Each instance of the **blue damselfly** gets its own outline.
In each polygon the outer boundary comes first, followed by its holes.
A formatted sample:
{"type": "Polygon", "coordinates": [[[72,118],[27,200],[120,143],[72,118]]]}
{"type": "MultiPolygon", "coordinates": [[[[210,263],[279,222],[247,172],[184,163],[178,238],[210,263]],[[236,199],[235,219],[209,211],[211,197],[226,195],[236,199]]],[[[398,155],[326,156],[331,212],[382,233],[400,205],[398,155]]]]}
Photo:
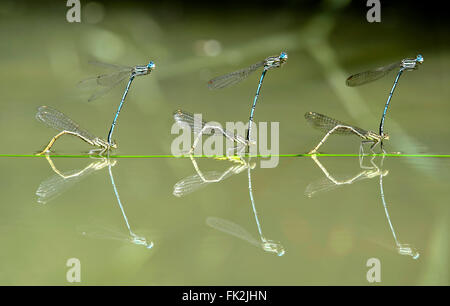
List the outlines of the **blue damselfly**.
{"type": "Polygon", "coordinates": [[[238,83],[243,80],[247,78],[250,74],[262,67],[263,69],[259,82],[252,106],[250,114],[249,123],[249,127],[246,139],[250,141],[251,133],[251,128],[253,121],[254,113],[256,106],[257,101],[259,96],[264,78],[267,71],[276,68],[278,68],[287,61],[288,57],[287,53],[281,52],[279,56],[271,56],[262,61],[256,63],[246,68],[223,75],[210,80],[208,83],[208,87],[211,89],[217,89],[222,88],[238,83]]]}
{"type": "Polygon", "coordinates": [[[362,85],[379,79],[386,75],[395,69],[399,69],[392,88],[389,94],[387,101],[385,105],[380,123],[379,132],[380,135],[383,135],[384,131],[384,123],[388,108],[393,95],[395,89],[398,83],[400,77],[404,71],[409,71],[416,70],[420,64],[422,64],[424,60],[422,55],[418,54],[416,58],[412,59],[403,59],[402,61],[398,62],[388,65],[380,67],[356,74],[352,75],[346,79],[346,85],[352,87],[362,85]]]}
{"type": "Polygon", "coordinates": [[[80,87],[95,87],[97,88],[87,101],[92,101],[102,96],[108,92],[114,87],[126,79],[129,79],[118,108],[115,114],[108,136],[108,143],[112,144],[112,135],[120,112],[123,106],[132,82],[136,76],[141,76],[150,74],[156,67],[155,63],[151,61],[146,65],[140,65],[132,67],[104,63],[92,61],[91,63],[111,70],[111,72],[92,77],[82,81],[77,85],[80,87]]]}

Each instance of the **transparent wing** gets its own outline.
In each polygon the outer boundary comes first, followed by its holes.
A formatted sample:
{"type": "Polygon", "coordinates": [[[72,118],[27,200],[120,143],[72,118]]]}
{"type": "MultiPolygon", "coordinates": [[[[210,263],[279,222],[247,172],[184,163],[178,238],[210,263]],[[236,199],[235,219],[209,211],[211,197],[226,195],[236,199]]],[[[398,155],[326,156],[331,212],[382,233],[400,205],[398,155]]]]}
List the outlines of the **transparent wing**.
{"type": "Polygon", "coordinates": [[[87,174],[93,171],[86,171],[79,175],[75,175],[81,171],[79,170],[75,170],[71,171],[65,172],[63,177],[58,174],[56,174],[49,178],[41,182],[36,192],[37,198],[38,196],[37,202],[43,204],[50,202],[72,186],[87,174]]]}
{"type": "Polygon", "coordinates": [[[310,198],[317,195],[318,194],[323,192],[330,191],[340,186],[331,181],[327,178],[323,178],[311,183],[306,187],[305,191],[305,195],[310,198]]]}
{"type": "Polygon", "coordinates": [[[122,71],[128,70],[130,72],[132,71],[133,67],[122,65],[112,64],[94,60],[89,60],[88,63],[105,69],[109,69],[113,70],[122,71]]]}
{"type": "MultiPolygon", "coordinates": [[[[181,127],[189,126],[194,134],[198,134],[202,132],[202,130],[206,124],[206,122],[204,121],[198,122],[194,122],[194,115],[190,113],[180,110],[178,110],[173,113],[174,119],[181,127]]],[[[203,131],[203,134],[208,135],[213,135],[215,134],[215,130],[211,129],[203,131]]]]}
{"type": "Polygon", "coordinates": [[[129,236],[128,236],[124,233],[99,225],[79,225],[81,226],[77,226],[77,231],[81,234],[88,237],[98,239],[107,239],[125,241],[130,241],[129,236]]]}
{"type": "Polygon", "coordinates": [[[98,86],[110,88],[130,76],[130,71],[126,70],[127,71],[117,71],[88,78],[79,82],[77,86],[81,88],[94,88],[98,86]]]}
{"type": "Polygon", "coordinates": [[[264,66],[264,61],[261,61],[246,68],[211,79],[208,83],[209,89],[217,89],[227,87],[234,84],[238,83],[248,77],[252,73],[258,69],[264,66]]]}
{"type": "Polygon", "coordinates": [[[181,180],[174,185],[173,196],[181,197],[191,193],[205,186],[210,183],[221,181],[225,178],[222,173],[215,171],[211,171],[209,172],[205,172],[202,177],[198,174],[193,175],[185,178],[181,180]]]}
{"type": "Polygon", "coordinates": [[[206,222],[207,225],[213,228],[226,233],[232,235],[248,242],[254,245],[260,246],[262,244],[256,240],[249,232],[239,225],[230,221],[221,218],[215,217],[207,217],[206,222]]]}
{"type": "Polygon", "coordinates": [[[81,128],[78,124],[68,117],[54,108],[47,106],[40,106],[36,115],[36,119],[41,122],[48,126],[57,130],[58,131],[67,131],[72,132],[91,140],[94,140],[96,137],[91,134],[86,130],[81,128]]]}
{"type": "MultiPolygon", "coordinates": [[[[357,131],[361,134],[364,135],[368,133],[367,131],[362,129],[342,122],[331,118],[321,114],[313,112],[308,112],[305,114],[305,118],[310,125],[314,128],[327,133],[338,125],[341,125],[352,128],[357,131]]],[[[338,127],[334,132],[335,134],[342,135],[347,135],[356,134],[353,130],[343,127],[338,127]]]]}
{"type": "Polygon", "coordinates": [[[351,87],[356,86],[362,85],[376,80],[379,79],[388,74],[388,73],[396,68],[400,68],[401,64],[401,62],[397,62],[392,64],[374,69],[359,73],[349,76],[346,81],[346,85],[351,87]]]}
{"type": "Polygon", "coordinates": [[[360,174],[353,177],[349,176],[343,178],[339,180],[333,180],[327,177],[323,178],[311,183],[306,187],[305,191],[305,195],[310,198],[317,195],[317,194],[330,191],[339,187],[339,186],[351,184],[362,179],[367,178],[364,176],[364,172],[360,173],[360,174]]]}
{"type": "Polygon", "coordinates": [[[108,74],[104,74],[89,78],[82,81],[77,84],[78,87],[87,90],[92,90],[93,94],[88,99],[89,102],[99,98],[109,92],[113,88],[124,80],[130,77],[130,73],[129,69],[124,71],[116,71],[108,74]]]}
{"type": "Polygon", "coordinates": [[[180,110],[178,110],[173,113],[174,119],[182,128],[188,126],[195,135],[201,133],[204,135],[219,135],[226,136],[235,141],[244,143],[245,139],[242,137],[226,130],[220,129],[213,126],[208,126],[208,128],[204,130],[202,129],[208,124],[204,121],[200,121],[196,122],[193,114],[180,110]]]}

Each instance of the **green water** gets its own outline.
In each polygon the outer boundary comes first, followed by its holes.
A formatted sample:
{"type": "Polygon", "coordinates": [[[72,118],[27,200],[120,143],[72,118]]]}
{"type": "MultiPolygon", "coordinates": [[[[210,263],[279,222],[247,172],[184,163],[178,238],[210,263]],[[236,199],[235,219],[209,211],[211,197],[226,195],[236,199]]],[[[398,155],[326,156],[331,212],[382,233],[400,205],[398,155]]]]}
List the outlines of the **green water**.
{"type": "MultiPolygon", "coordinates": [[[[66,6],[0,2],[0,82],[1,86],[0,139],[1,202],[0,211],[0,285],[68,285],[66,260],[76,257],[81,261],[81,285],[128,284],[167,285],[368,285],[366,261],[377,257],[381,264],[381,285],[449,285],[448,246],[449,158],[424,156],[450,154],[448,122],[450,90],[449,24],[412,19],[408,13],[386,8],[381,24],[370,24],[365,20],[366,8],[355,7],[336,10],[325,8],[294,10],[280,8],[261,21],[261,11],[219,12],[184,10],[177,5],[164,7],[147,4],[83,6],[81,24],[70,24],[65,20],[66,6]],[[258,165],[251,171],[253,195],[263,237],[278,243],[285,251],[282,257],[263,250],[249,192],[247,168],[236,163],[198,157],[200,171],[224,174],[232,168],[238,172],[220,181],[207,184],[182,197],[173,196],[175,184],[197,173],[189,158],[126,158],[131,155],[170,155],[172,112],[178,108],[203,113],[210,121],[247,121],[258,78],[257,72],[239,85],[219,91],[208,91],[206,81],[213,77],[251,64],[284,50],[290,55],[286,65],[267,74],[255,115],[256,122],[280,122],[280,155],[303,154],[312,149],[324,135],[310,128],[302,116],[306,111],[316,111],[375,132],[395,74],[359,88],[346,88],[344,79],[352,73],[422,53],[425,61],[417,71],[403,73],[384,126],[391,139],[385,143],[387,151],[420,156],[377,156],[371,165],[369,156],[363,159],[368,169],[362,169],[357,156],[318,156],[322,169],[308,156],[280,156],[277,168],[259,168],[260,157],[250,160],[258,165]],[[111,184],[107,161],[83,157],[53,158],[52,162],[65,179],[55,173],[45,157],[10,157],[37,153],[56,133],[33,119],[39,105],[49,105],[61,110],[94,134],[106,137],[125,83],[92,104],[74,85],[99,71],[87,64],[90,59],[127,65],[144,64],[153,59],[158,67],[150,76],[135,79],[113,136],[120,147],[112,153],[123,157],[110,160],[112,172],[131,230],[153,248],[111,238],[130,233],[111,184]],[[420,253],[417,259],[398,253],[380,193],[380,174],[387,208],[397,240],[420,253]],[[207,220],[218,220],[235,230],[235,236],[208,225],[207,220]],[[39,186],[49,186],[53,196],[39,203],[39,186]],[[209,40],[220,42],[220,48],[210,51],[204,44],[209,40]],[[313,186],[326,188],[308,197],[313,186]],[[346,184],[333,185],[323,169],[337,182],[346,184]]],[[[329,138],[320,151],[332,154],[358,154],[358,137],[335,137],[329,138]]],[[[55,155],[82,155],[91,148],[77,138],[63,137],[54,144],[55,155]]]]}

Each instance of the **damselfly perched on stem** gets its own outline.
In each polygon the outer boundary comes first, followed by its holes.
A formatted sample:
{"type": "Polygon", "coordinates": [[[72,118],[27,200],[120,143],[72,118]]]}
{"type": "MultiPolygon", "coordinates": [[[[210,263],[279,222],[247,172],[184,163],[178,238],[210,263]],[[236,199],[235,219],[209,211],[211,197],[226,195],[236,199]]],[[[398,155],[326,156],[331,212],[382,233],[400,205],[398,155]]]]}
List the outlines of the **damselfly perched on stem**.
{"type": "Polygon", "coordinates": [[[82,81],[77,85],[80,87],[97,87],[96,91],[91,95],[88,101],[92,101],[102,96],[108,92],[114,87],[126,79],[129,78],[127,85],[124,92],[120,103],[113,120],[108,136],[108,143],[112,143],[112,135],[120,112],[124,104],[124,102],[130,88],[132,82],[136,76],[141,76],[150,74],[156,67],[155,63],[151,61],[146,65],[139,65],[133,67],[109,64],[93,61],[89,62],[91,63],[106,68],[111,69],[111,72],[95,76],[82,81]]]}
{"type": "Polygon", "coordinates": [[[387,134],[379,135],[371,131],[367,131],[363,129],[357,127],[331,118],[321,114],[313,112],[308,112],[304,115],[307,121],[312,127],[322,131],[327,133],[326,134],[316,147],[307,154],[312,154],[316,153],[319,148],[326,140],[331,134],[344,135],[356,135],[363,139],[363,143],[367,142],[372,144],[370,148],[372,152],[374,147],[384,139],[389,140],[389,135],[387,134]]]}
{"type": "Polygon", "coordinates": [[[395,69],[399,69],[392,88],[389,94],[387,101],[385,105],[380,123],[379,132],[380,136],[384,134],[384,123],[388,108],[393,95],[395,89],[398,83],[400,77],[404,71],[410,71],[418,69],[418,66],[423,63],[424,60],[422,55],[418,54],[416,58],[412,59],[403,59],[402,61],[356,74],[352,75],[346,79],[346,85],[352,87],[362,85],[379,79],[386,75],[395,69]]]}
{"type": "Polygon", "coordinates": [[[110,143],[98,137],[94,136],[86,130],[82,128],[78,124],[68,117],[54,108],[47,106],[40,106],[36,115],[36,119],[41,122],[55,129],[60,132],[55,136],[52,139],[42,152],[37,153],[37,155],[41,155],[48,152],[58,138],[65,134],[72,135],[78,137],[89,144],[93,146],[101,147],[98,149],[94,149],[89,152],[92,153],[98,152],[100,155],[111,148],[117,148],[117,146],[114,142],[110,143]]]}
{"type": "Polygon", "coordinates": [[[249,121],[249,126],[248,133],[246,139],[250,141],[251,133],[251,126],[253,122],[253,118],[256,105],[261,89],[264,77],[267,71],[276,68],[278,68],[287,61],[288,57],[287,53],[281,52],[279,56],[271,56],[262,61],[256,63],[246,68],[223,75],[210,80],[208,83],[208,87],[211,89],[217,89],[222,88],[238,83],[243,80],[247,78],[250,74],[262,67],[263,67],[263,71],[261,75],[256,93],[254,99],[251,110],[249,121]]]}
{"type": "MultiPolygon", "coordinates": [[[[243,148],[247,147],[249,144],[248,140],[242,137],[224,129],[220,126],[208,123],[197,118],[192,114],[188,112],[182,110],[178,110],[173,113],[174,120],[182,127],[189,127],[196,137],[190,150],[189,154],[193,153],[198,142],[203,135],[207,135],[211,136],[216,134],[220,134],[232,141],[235,142],[243,148]]],[[[252,144],[254,142],[250,142],[252,144]]]]}

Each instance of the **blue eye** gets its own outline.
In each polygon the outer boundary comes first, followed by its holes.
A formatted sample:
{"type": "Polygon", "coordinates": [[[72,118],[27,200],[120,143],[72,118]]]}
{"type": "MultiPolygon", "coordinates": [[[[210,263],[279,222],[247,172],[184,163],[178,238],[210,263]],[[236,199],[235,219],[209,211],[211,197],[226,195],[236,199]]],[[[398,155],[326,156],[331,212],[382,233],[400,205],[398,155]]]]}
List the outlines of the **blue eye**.
{"type": "Polygon", "coordinates": [[[282,59],[286,59],[288,57],[287,54],[288,53],[283,52],[280,54],[280,58],[282,59]]]}
{"type": "Polygon", "coordinates": [[[420,54],[418,55],[417,56],[416,61],[422,63],[424,60],[422,55],[420,54]]]}
{"type": "Polygon", "coordinates": [[[150,70],[151,69],[155,68],[156,64],[155,66],[155,63],[152,61],[151,60],[147,66],[150,70]]]}

